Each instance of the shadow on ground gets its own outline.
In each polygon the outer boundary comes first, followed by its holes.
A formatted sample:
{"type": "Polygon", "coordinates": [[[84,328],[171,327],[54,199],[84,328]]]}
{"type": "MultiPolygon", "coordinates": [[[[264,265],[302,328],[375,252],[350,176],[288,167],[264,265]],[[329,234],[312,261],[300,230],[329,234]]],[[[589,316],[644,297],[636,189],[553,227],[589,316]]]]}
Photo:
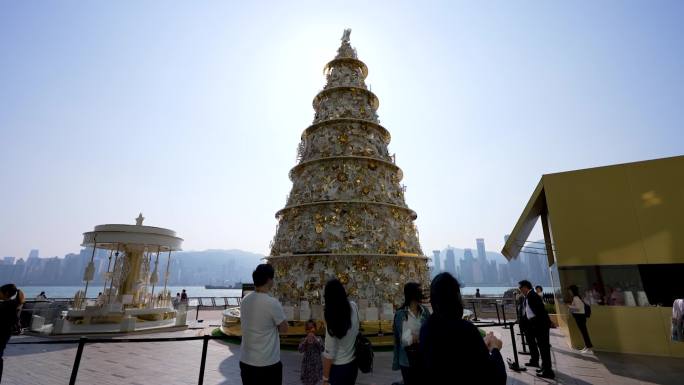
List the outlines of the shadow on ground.
{"type": "Polygon", "coordinates": [[[648,356],[631,354],[622,354],[603,352],[595,352],[596,356],[599,360],[612,374],[635,379],[640,381],[649,382],[665,385],[681,385],[684,381],[684,358],[679,358],[648,356]]]}
{"type": "Polygon", "coordinates": [[[18,356],[29,355],[39,353],[48,353],[58,351],[68,350],[70,349],[75,351],[78,345],[73,343],[57,344],[34,344],[30,345],[26,344],[17,344],[17,342],[30,341],[35,341],[34,339],[12,338],[5,349],[4,356],[18,356]]]}

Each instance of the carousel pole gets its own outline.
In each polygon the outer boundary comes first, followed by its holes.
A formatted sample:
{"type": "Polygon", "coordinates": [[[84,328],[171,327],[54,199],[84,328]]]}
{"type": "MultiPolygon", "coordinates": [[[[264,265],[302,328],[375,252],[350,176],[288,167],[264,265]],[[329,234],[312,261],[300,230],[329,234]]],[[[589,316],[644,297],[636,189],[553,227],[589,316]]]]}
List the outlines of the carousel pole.
{"type": "MultiPolygon", "coordinates": [[[[156,254],[155,263],[154,269],[150,276],[150,280],[152,284],[152,287],[150,303],[154,306],[154,292],[156,284],[158,281],[158,268],[159,256],[161,248],[160,245],[156,254]]],[[[150,261],[151,263],[151,258],[150,261]]]]}
{"type": "Polygon", "coordinates": [[[148,292],[149,283],[149,275],[151,272],[151,255],[149,251],[148,252],[146,247],[145,250],[143,254],[143,258],[146,259],[148,268],[147,273],[148,274],[145,278],[143,282],[144,282],[144,295],[139,292],[138,293],[142,296],[140,303],[145,304],[147,303],[146,296],[148,292]]]}
{"type": "Polygon", "coordinates": [[[90,261],[85,270],[84,275],[84,279],[86,282],[86,284],[84,292],[84,303],[87,307],[87,293],[90,280],[92,280],[94,275],[94,257],[96,249],[97,244],[95,239],[94,238],[93,249],[90,261]]]}
{"type": "Polygon", "coordinates": [[[166,269],[164,283],[164,288],[163,293],[166,293],[168,280],[169,276],[170,263],[171,257],[171,250],[169,247],[169,251],[168,256],[166,269]]]}
{"type": "Polygon", "coordinates": [[[117,250],[115,254],[114,255],[114,266],[113,266],[111,275],[109,291],[108,296],[108,303],[111,303],[111,298],[113,286],[114,276],[114,274],[116,270],[116,265],[119,254],[120,243],[119,245],[117,242],[117,250]]]}
{"type": "MultiPolygon", "coordinates": [[[[108,275],[111,265],[112,257],[114,250],[115,249],[111,249],[110,252],[108,259],[108,262],[107,273],[108,275]]],[[[103,287],[103,294],[106,290],[107,284],[107,277],[105,276],[103,287]]]]}

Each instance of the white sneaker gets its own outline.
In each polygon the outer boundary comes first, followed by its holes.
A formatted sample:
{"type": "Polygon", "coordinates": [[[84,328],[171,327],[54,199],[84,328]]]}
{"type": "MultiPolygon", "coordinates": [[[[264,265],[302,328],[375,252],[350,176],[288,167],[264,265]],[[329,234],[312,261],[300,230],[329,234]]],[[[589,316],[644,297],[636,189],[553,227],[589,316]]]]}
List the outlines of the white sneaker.
{"type": "Polygon", "coordinates": [[[589,353],[593,353],[592,349],[590,348],[586,348],[585,346],[585,348],[580,351],[580,352],[584,354],[589,353]]]}

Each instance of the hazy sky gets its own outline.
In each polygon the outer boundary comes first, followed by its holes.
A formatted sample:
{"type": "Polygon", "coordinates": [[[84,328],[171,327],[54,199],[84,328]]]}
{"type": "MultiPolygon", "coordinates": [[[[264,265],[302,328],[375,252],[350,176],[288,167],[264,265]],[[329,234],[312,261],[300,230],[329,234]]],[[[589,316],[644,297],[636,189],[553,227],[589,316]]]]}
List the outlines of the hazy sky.
{"type": "Polygon", "coordinates": [[[313,121],[312,99],[324,84],[323,65],[334,57],[344,27],[352,27],[351,41],[370,71],[367,81],[380,99],[379,117],[392,134],[391,148],[404,172],[407,204],[419,213],[417,223],[424,252],[445,246],[474,247],[476,237],[485,237],[488,249],[500,249],[543,173],[684,154],[684,22],[684,1],[463,2],[333,1],[324,2],[170,1],[4,1],[0,3],[0,255],[26,256],[31,248],[40,248],[42,256],[60,255],[78,249],[83,233],[102,223],[131,223],[141,210],[148,224],[171,228],[185,239],[184,249],[237,248],[266,254],[277,224],[273,214],[283,206],[291,185],[287,173],[294,164],[300,133],[313,121]]]}

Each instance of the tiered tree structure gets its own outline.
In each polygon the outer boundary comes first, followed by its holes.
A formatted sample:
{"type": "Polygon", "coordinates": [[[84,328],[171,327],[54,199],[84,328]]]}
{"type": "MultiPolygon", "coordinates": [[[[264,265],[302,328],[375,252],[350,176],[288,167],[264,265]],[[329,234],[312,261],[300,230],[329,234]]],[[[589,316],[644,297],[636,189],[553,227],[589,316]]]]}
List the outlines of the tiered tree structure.
{"type": "Polygon", "coordinates": [[[366,299],[372,307],[388,303],[400,304],[403,299],[403,284],[410,281],[428,284],[427,258],[422,253],[414,220],[418,215],[405,204],[401,170],[387,150],[391,135],[379,122],[377,112],[379,100],[365,85],[368,68],[357,56],[349,41],[350,30],[345,30],[337,56],[325,66],[327,83],[313,100],[315,115],[312,125],[304,130],[298,150],[298,163],[289,173],[293,186],[285,207],[277,212],[278,225],[268,260],[276,269],[276,295],[285,303],[294,304],[306,299],[313,304],[320,303],[323,287],[328,279],[336,276],[345,285],[350,296],[357,300],[366,299]]]}

